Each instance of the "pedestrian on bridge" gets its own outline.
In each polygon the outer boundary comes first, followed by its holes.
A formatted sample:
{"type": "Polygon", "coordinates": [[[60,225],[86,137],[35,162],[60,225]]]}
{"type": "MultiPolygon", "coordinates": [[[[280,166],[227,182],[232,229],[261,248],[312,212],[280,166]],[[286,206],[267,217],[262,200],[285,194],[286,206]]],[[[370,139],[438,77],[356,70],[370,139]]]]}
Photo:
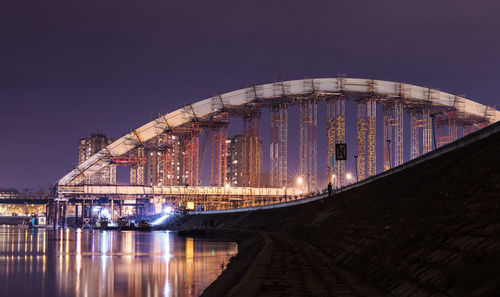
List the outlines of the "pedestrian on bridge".
{"type": "Polygon", "coordinates": [[[327,187],[328,191],[328,197],[330,198],[332,195],[332,186],[331,182],[329,182],[327,187]]]}

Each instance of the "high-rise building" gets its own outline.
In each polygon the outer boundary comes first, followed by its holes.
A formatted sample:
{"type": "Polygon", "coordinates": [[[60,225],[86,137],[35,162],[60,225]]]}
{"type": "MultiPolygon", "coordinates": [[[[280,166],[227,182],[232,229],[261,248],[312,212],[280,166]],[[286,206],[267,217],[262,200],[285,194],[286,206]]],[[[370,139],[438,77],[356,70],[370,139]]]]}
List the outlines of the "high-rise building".
{"type": "Polygon", "coordinates": [[[165,133],[151,140],[153,148],[147,151],[147,158],[146,169],[147,175],[146,184],[153,186],[173,186],[182,185],[183,176],[182,165],[182,156],[183,152],[180,137],[171,133],[165,133]]]}
{"type": "Polygon", "coordinates": [[[262,163],[262,140],[254,137],[246,137],[243,135],[236,135],[227,140],[227,181],[231,186],[238,187],[261,187],[260,182],[262,163]],[[256,166],[251,166],[254,162],[256,166]],[[249,152],[254,151],[253,155],[249,152]],[[255,172],[252,170],[258,170],[255,172]]]}
{"type": "MultiPolygon", "coordinates": [[[[100,151],[108,145],[112,143],[116,139],[108,137],[104,134],[97,132],[85,138],[81,138],[79,142],[79,148],[78,150],[79,154],[78,158],[79,160],[79,164],[81,164],[91,157],[96,153],[100,151]]],[[[88,184],[116,184],[116,165],[110,164],[103,167],[96,172],[90,176],[87,176],[85,183],[88,184]]]]}

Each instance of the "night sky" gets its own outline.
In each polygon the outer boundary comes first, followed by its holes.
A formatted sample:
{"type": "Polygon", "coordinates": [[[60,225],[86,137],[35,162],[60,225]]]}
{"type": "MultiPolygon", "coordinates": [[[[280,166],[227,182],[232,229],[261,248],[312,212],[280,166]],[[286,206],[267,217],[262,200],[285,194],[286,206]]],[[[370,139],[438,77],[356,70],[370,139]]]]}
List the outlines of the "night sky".
{"type": "MultiPolygon", "coordinates": [[[[310,77],[337,77],[339,73],[354,77],[399,81],[436,88],[492,106],[498,105],[500,90],[500,2],[443,0],[423,1],[382,0],[346,1],[309,0],[209,1],[141,1],[1,0],[0,8],[0,187],[27,187],[36,189],[53,184],[76,164],[78,138],[87,136],[97,129],[115,138],[149,121],[159,113],[165,113],[216,94],[262,83],[310,77]]],[[[290,151],[289,159],[295,169],[295,151],[290,151]]]]}

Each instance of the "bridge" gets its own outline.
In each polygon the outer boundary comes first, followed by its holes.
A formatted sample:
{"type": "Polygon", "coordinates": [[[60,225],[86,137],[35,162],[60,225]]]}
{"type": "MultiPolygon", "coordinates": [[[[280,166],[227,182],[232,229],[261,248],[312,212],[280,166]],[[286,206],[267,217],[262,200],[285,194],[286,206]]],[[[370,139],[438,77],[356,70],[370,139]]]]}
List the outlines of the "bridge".
{"type": "Polygon", "coordinates": [[[299,199],[309,194],[321,191],[317,170],[318,162],[326,162],[328,180],[338,189],[349,183],[344,160],[337,160],[335,153],[336,145],[346,143],[346,117],[353,116],[356,120],[356,180],[361,181],[406,162],[404,151],[409,150],[410,161],[470,133],[500,120],[500,111],[462,97],[437,90],[403,83],[368,79],[346,78],[320,78],[278,82],[250,87],[210,97],[161,116],[121,137],[62,177],[54,187],[55,201],[52,212],[59,213],[64,210],[67,202],[72,201],[82,206],[87,214],[94,200],[106,198],[113,210],[114,200],[147,199],[155,205],[170,203],[188,203],[193,208],[211,210],[250,207],[299,199]],[[299,108],[299,173],[291,179],[288,170],[288,110],[295,106],[299,108]],[[266,107],[270,112],[270,175],[267,188],[262,180],[262,160],[261,111],[266,107]],[[231,154],[228,127],[237,119],[244,121],[241,135],[240,160],[230,159],[231,154]],[[326,112],[326,159],[318,160],[318,107],[326,112]],[[116,173],[116,166],[124,164],[130,167],[130,185],[118,185],[112,174],[103,179],[100,173],[105,169],[116,173]],[[209,148],[210,186],[201,186],[204,158],[209,148]],[[146,183],[145,168],[151,158],[156,158],[157,175],[146,183]],[[237,184],[232,175],[231,163],[238,167],[238,174],[245,178],[237,184]],[[383,150],[383,160],[377,162],[377,150],[383,150]],[[382,126],[377,134],[377,117],[382,117],[382,126]],[[346,102],[352,102],[356,105],[351,111],[346,106],[346,102]],[[409,136],[410,148],[405,148],[405,138],[409,136]],[[404,128],[404,123],[409,123],[409,128],[404,128]],[[203,136],[205,143],[199,144],[203,136]]]}

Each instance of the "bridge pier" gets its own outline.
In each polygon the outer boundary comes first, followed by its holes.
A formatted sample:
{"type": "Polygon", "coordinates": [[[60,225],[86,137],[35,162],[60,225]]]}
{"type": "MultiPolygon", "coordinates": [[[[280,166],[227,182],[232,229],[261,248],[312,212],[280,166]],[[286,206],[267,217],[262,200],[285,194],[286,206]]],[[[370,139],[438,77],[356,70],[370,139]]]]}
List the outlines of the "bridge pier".
{"type": "Polygon", "coordinates": [[[92,198],[91,197],[90,204],[89,214],[90,222],[91,227],[93,224],[93,203],[94,199],[92,198]]]}
{"type": "Polygon", "coordinates": [[[62,210],[63,219],[62,217],[63,228],[66,228],[67,226],[67,209],[68,203],[69,202],[65,201],[62,206],[63,206],[63,212],[62,210]]]}
{"type": "Polygon", "coordinates": [[[54,214],[53,227],[54,229],[58,227],[58,215],[59,201],[55,201],[54,210],[54,214]]]}

